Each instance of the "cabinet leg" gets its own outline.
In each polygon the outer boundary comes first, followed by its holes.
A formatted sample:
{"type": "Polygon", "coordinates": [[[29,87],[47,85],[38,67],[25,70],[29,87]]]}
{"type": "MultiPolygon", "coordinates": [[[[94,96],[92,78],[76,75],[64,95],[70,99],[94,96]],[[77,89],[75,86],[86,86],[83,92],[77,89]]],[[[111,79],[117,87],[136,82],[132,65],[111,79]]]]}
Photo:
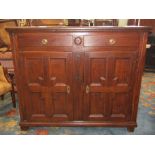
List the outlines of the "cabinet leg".
{"type": "Polygon", "coordinates": [[[127,128],[128,132],[134,132],[135,127],[129,127],[127,128]]]}
{"type": "Polygon", "coordinates": [[[21,130],[26,131],[30,128],[26,126],[20,126],[21,130]]]}

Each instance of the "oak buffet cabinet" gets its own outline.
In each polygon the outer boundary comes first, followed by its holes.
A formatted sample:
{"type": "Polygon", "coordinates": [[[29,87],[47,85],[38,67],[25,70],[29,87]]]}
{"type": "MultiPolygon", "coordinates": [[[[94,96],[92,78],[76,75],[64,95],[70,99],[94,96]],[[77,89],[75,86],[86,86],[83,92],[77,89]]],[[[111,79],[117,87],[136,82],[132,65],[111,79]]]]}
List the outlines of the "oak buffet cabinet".
{"type": "Polygon", "coordinates": [[[123,127],[127,127],[128,131],[134,131],[134,129],[137,125],[136,121],[139,98],[142,74],[143,70],[147,39],[149,27],[31,27],[19,28],[7,28],[11,38],[12,44],[16,78],[16,80],[18,91],[20,115],[21,120],[20,123],[21,129],[25,130],[33,126],[102,126],[123,127]]]}

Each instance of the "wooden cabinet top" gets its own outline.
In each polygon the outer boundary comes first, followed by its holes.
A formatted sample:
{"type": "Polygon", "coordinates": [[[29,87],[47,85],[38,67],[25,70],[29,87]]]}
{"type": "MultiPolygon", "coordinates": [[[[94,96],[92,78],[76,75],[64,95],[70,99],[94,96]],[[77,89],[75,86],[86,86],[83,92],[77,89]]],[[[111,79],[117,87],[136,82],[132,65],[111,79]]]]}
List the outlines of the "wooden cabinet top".
{"type": "Polygon", "coordinates": [[[75,31],[81,32],[83,32],[104,31],[102,32],[107,31],[150,31],[151,29],[151,27],[145,26],[129,26],[125,27],[109,26],[89,26],[91,27],[85,26],[80,26],[82,27],[78,26],[79,27],[75,26],[33,26],[29,27],[9,27],[5,29],[9,32],[38,32],[36,31],[42,32],[40,31],[44,32],[48,31],[49,32],[77,32],[75,31]]]}

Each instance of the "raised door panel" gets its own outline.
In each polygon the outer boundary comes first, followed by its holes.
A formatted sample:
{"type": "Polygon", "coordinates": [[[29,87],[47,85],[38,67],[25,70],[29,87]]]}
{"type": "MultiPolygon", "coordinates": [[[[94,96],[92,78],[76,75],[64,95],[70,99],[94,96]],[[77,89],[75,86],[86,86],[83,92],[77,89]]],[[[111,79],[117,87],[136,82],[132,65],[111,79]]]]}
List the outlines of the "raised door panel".
{"type": "Polygon", "coordinates": [[[115,51],[115,53],[111,54],[114,56],[110,58],[109,75],[109,87],[113,88],[113,91],[109,92],[109,119],[112,120],[121,120],[119,121],[129,120],[131,115],[133,88],[134,84],[134,80],[136,73],[137,52],[133,52],[115,51]]]}
{"type": "Polygon", "coordinates": [[[103,88],[106,87],[108,81],[107,80],[108,73],[108,67],[107,69],[108,58],[105,53],[99,52],[86,52],[85,55],[84,74],[85,87],[84,104],[84,119],[87,120],[105,120],[106,118],[106,106],[108,103],[107,97],[108,97],[106,92],[104,92],[103,88]]]}
{"type": "Polygon", "coordinates": [[[47,112],[48,106],[48,91],[47,84],[46,65],[47,67],[46,61],[47,63],[46,58],[41,55],[38,54],[40,53],[34,52],[36,53],[31,52],[27,53],[28,52],[23,52],[19,54],[21,55],[20,59],[22,62],[23,66],[19,67],[21,70],[21,77],[23,77],[23,79],[21,79],[23,84],[24,94],[23,99],[24,97],[24,105],[26,116],[29,121],[45,121],[49,120],[49,117],[47,112]]]}
{"type": "Polygon", "coordinates": [[[51,89],[51,97],[50,102],[51,106],[51,117],[52,121],[64,121],[73,120],[73,97],[72,78],[72,53],[70,52],[54,52],[50,53],[48,61],[49,61],[49,82],[49,86],[51,89]]]}

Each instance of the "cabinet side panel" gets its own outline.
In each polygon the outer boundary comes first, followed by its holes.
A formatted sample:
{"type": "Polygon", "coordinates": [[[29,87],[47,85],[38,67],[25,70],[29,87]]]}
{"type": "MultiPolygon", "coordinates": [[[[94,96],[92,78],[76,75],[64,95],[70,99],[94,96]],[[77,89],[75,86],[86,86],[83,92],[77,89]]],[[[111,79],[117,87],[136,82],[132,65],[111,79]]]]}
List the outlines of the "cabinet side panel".
{"type": "Polygon", "coordinates": [[[139,47],[138,58],[138,63],[136,71],[135,69],[136,75],[136,76],[134,80],[135,81],[134,90],[133,95],[134,93],[133,98],[132,113],[131,120],[136,122],[138,108],[138,104],[139,100],[140,92],[142,77],[144,69],[145,58],[146,52],[146,46],[148,34],[147,32],[144,32],[142,33],[141,34],[139,47]]]}

